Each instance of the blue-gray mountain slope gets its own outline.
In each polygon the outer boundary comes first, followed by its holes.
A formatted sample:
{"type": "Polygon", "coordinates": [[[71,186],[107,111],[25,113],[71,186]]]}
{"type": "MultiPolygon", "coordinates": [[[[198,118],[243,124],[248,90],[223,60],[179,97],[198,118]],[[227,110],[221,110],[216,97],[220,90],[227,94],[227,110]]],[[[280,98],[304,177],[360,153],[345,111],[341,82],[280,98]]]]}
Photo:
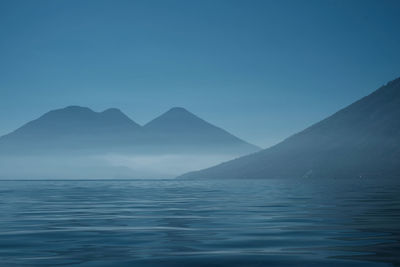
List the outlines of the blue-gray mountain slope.
{"type": "Polygon", "coordinates": [[[199,153],[207,153],[210,151],[221,154],[228,153],[244,155],[250,153],[260,150],[259,148],[236,137],[228,132],[205,121],[183,108],[175,107],[143,126],[144,135],[153,142],[154,146],[158,149],[163,149],[166,151],[183,151],[199,153]]]}
{"type": "Polygon", "coordinates": [[[390,82],[369,95],[352,104],[318,123],[288,138],[282,142],[270,148],[206,169],[181,175],[181,178],[297,178],[305,177],[328,178],[372,177],[377,178],[400,178],[400,78],[390,82]]]}

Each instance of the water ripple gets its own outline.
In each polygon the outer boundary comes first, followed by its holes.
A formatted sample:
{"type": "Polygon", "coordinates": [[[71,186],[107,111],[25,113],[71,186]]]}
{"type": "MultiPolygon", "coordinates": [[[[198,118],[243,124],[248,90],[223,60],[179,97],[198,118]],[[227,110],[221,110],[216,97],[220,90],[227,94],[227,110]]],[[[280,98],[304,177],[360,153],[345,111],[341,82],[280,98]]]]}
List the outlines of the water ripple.
{"type": "Polygon", "coordinates": [[[400,216],[400,187],[394,184],[377,186],[366,182],[304,183],[293,181],[212,181],[135,180],[125,181],[0,181],[0,266],[55,266],[59,265],[100,266],[264,266],[381,266],[400,265],[400,230],[398,223],[400,216]]]}

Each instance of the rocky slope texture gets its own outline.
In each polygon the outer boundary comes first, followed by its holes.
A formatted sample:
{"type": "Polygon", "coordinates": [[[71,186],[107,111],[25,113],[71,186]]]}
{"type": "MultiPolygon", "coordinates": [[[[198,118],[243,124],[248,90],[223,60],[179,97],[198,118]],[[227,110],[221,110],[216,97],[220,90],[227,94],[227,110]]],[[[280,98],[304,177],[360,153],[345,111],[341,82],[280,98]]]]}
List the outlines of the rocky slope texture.
{"type": "Polygon", "coordinates": [[[341,110],[331,116],[274,146],[256,153],[223,163],[214,167],[182,175],[181,178],[300,178],[304,177],[329,178],[371,177],[380,178],[400,177],[400,78],[390,82],[369,95],[341,110]]]}

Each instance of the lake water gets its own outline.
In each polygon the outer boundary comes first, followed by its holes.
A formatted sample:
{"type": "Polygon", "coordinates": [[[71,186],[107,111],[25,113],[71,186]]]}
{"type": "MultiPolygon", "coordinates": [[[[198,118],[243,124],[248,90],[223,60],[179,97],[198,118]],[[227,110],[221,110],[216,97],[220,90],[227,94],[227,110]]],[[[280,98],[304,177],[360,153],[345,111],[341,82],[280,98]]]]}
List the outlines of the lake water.
{"type": "Polygon", "coordinates": [[[92,181],[0,181],[0,266],[55,266],[59,265],[90,266],[389,266],[400,265],[400,186],[391,184],[377,186],[370,182],[362,180],[347,182],[341,181],[319,182],[298,180],[246,180],[202,181],[168,180],[92,181]]]}

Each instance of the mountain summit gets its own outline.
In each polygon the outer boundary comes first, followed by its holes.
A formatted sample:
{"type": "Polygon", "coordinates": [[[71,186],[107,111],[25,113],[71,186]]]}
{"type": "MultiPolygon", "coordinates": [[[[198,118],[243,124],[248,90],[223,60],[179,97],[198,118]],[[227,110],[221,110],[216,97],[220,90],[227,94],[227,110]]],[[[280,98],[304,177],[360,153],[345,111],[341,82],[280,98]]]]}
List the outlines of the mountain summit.
{"type": "Polygon", "coordinates": [[[96,134],[97,135],[114,131],[121,131],[132,130],[140,128],[140,125],[131,120],[127,116],[117,109],[109,109],[102,112],[95,112],[87,107],[73,106],[68,106],[68,107],[51,111],[46,113],[37,119],[26,124],[9,135],[10,136],[21,135],[40,138],[46,136],[50,136],[54,137],[62,135],[96,134]]]}
{"type": "Polygon", "coordinates": [[[207,128],[212,125],[201,119],[192,113],[181,107],[174,107],[148,123],[144,126],[146,129],[154,131],[163,131],[170,132],[183,131],[181,130],[187,131],[191,131],[195,132],[197,130],[207,128]]]}
{"type": "Polygon", "coordinates": [[[88,150],[103,150],[108,147],[121,146],[128,139],[139,131],[141,127],[117,109],[109,109],[102,112],[95,112],[87,107],[73,106],[69,106],[65,108],[49,111],[37,119],[27,123],[13,132],[0,138],[0,142],[1,154],[5,153],[10,154],[24,154],[47,153],[79,151],[88,150]]]}
{"type": "Polygon", "coordinates": [[[400,78],[390,82],[369,95],[363,98],[322,121],[288,138],[282,142],[272,147],[251,155],[245,156],[204,170],[183,175],[182,178],[297,178],[308,177],[323,178],[380,177],[384,178],[400,176],[400,78]]]}
{"type": "Polygon", "coordinates": [[[143,127],[148,137],[152,139],[154,143],[162,145],[165,150],[173,151],[177,149],[182,150],[193,150],[199,153],[210,151],[223,154],[225,152],[236,154],[246,154],[260,150],[259,148],[244,141],[234,136],[226,131],[207,122],[181,107],[174,107],[148,123],[143,127]]]}

